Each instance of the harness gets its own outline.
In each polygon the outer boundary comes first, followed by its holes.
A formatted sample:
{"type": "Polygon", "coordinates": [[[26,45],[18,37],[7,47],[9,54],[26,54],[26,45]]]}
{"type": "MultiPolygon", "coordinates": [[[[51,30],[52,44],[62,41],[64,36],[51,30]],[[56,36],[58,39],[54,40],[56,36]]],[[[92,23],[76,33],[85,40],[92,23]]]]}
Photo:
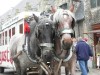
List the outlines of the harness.
{"type": "MultiPolygon", "coordinates": [[[[62,36],[60,35],[66,34],[70,34],[72,36],[70,37],[75,37],[75,32],[72,25],[72,28],[63,28],[58,30],[58,25],[60,24],[59,20],[58,22],[56,22],[55,26],[56,24],[56,31],[55,31],[57,36],[60,37],[62,36]]],[[[68,16],[70,15],[66,12],[65,12],[62,14],[68,16]]]]}
{"type": "MultiPolygon", "coordinates": [[[[55,25],[55,34],[57,38],[58,36],[58,39],[61,39],[63,34],[70,34],[72,36],[70,37],[75,37],[75,32],[73,28],[75,26],[73,25],[74,19],[72,15],[71,15],[73,19],[71,25],[71,27],[66,27],[65,29],[63,25],[63,28],[62,25],[60,29],[59,27],[60,23],[59,20],[56,20],[55,25]]],[[[67,47],[66,48],[66,43],[65,45],[64,41],[62,41],[61,46],[61,53],[58,55],[62,54],[62,51],[65,50],[69,50],[69,52],[68,57],[67,55],[63,61],[65,62],[70,60],[69,59],[72,57],[73,52],[73,48],[72,45],[71,44],[67,44],[70,45],[72,46],[67,47]]],[[[54,53],[55,58],[54,56],[54,58],[55,60],[60,61],[60,58],[56,56],[55,55],[54,53]]],[[[62,15],[64,15],[69,16],[70,14],[69,15],[67,11],[65,11],[65,13],[64,11],[62,15]],[[67,13],[66,14],[66,12],[67,12],[67,13]]],[[[66,21],[67,23],[67,18],[66,21]]],[[[54,19],[54,21],[55,21],[55,20],[54,19]]]]}
{"type": "Polygon", "coordinates": [[[56,25],[59,25],[59,22],[56,23],[55,31],[55,35],[59,37],[60,37],[64,34],[70,34],[72,36],[70,37],[75,37],[75,33],[74,29],[70,28],[63,28],[58,30],[58,26],[56,25]]]}

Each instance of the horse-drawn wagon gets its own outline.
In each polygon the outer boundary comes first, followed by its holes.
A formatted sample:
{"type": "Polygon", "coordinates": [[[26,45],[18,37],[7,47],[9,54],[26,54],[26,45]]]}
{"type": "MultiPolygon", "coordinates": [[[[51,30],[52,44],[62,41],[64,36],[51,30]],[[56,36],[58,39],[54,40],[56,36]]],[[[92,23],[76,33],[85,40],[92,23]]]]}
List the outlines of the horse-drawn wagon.
{"type": "Polygon", "coordinates": [[[56,10],[53,8],[52,8],[54,13],[53,14],[53,20],[52,20],[49,18],[42,16],[41,18],[40,13],[36,12],[37,13],[32,13],[31,16],[27,14],[23,16],[29,16],[23,18],[22,15],[23,13],[19,15],[22,17],[17,16],[13,19],[12,19],[6,24],[2,25],[2,31],[0,32],[0,36],[4,37],[2,39],[2,46],[0,46],[0,48],[2,52],[0,52],[1,58],[1,66],[0,70],[2,72],[4,71],[4,67],[3,64],[5,64],[4,60],[5,61],[7,62],[7,65],[5,67],[9,67],[7,66],[8,65],[9,62],[13,69],[14,68],[13,65],[14,64],[16,71],[18,75],[25,75],[36,74],[36,73],[39,75],[61,75],[61,74],[60,70],[62,69],[61,66],[64,66],[65,72],[66,75],[70,74],[69,73],[69,71],[71,75],[75,75],[75,69],[76,57],[75,53],[73,49],[73,39],[75,36],[74,28],[75,24],[75,18],[73,14],[73,6],[70,6],[72,7],[68,10],[64,10],[62,9],[56,10]],[[6,49],[2,49],[4,48],[3,46],[4,44],[6,49]],[[7,51],[2,51],[5,50],[7,51]]]}

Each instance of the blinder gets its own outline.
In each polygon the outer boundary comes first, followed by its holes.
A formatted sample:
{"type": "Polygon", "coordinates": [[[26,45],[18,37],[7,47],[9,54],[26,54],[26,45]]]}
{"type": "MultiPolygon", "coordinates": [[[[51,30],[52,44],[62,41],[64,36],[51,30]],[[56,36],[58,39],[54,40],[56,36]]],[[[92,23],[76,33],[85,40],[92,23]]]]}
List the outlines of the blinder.
{"type": "MultiPolygon", "coordinates": [[[[41,33],[41,31],[42,30],[40,26],[40,29],[39,29],[39,26],[37,26],[37,30],[36,30],[36,37],[37,37],[38,45],[42,52],[42,54],[46,54],[47,52],[49,52],[53,50],[54,44],[53,43],[45,43],[45,41],[41,43],[40,40],[38,39],[41,33]],[[40,31],[39,30],[40,30],[40,31]]],[[[47,30],[51,24],[48,22],[45,23],[44,27],[46,27],[47,30]]],[[[53,27],[52,26],[51,33],[53,33],[53,27]]],[[[44,32],[43,34],[45,34],[44,32]]],[[[48,34],[49,34],[49,33],[48,34]]]]}

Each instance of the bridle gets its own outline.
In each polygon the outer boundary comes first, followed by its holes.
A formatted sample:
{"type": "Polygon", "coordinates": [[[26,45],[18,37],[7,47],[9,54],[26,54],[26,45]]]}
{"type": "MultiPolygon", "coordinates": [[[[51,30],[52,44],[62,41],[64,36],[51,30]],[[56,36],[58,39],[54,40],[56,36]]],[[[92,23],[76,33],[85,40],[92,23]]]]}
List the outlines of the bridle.
{"type": "Polygon", "coordinates": [[[56,31],[55,32],[56,35],[61,38],[62,35],[65,34],[70,34],[72,38],[74,34],[74,30],[71,28],[62,28],[64,29],[60,29],[56,31]]]}
{"type": "MultiPolygon", "coordinates": [[[[54,50],[53,47],[54,47],[54,43],[47,43],[43,42],[41,43],[39,38],[37,37],[38,46],[42,52],[42,54],[43,54],[50,51],[54,50]]],[[[39,34],[38,29],[39,25],[38,25],[36,29],[36,32],[38,36],[39,34]]],[[[48,25],[48,23],[45,24],[48,25]]],[[[45,33],[44,32],[44,34],[45,34],[45,33]]],[[[51,35],[52,35],[52,34],[51,33],[51,35]]]]}
{"type": "MultiPolygon", "coordinates": [[[[64,28],[58,29],[58,27],[60,24],[59,20],[56,24],[56,29],[55,34],[59,37],[60,37],[64,34],[70,34],[72,38],[74,35],[74,30],[71,28],[64,28]]],[[[70,15],[66,13],[68,12],[63,12],[63,16],[66,15],[64,16],[68,16],[70,15]]],[[[61,25],[62,25],[62,24],[61,23],[61,25]]]]}
{"type": "MultiPolygon", "coordinates": [[[[61,38],[62,39],[64,34],[66,34],[67,36],[67,34],[71,36],[71,38],[74,37],[74,32],[73,27],[67,26],[69,27],[63,25],[65,25],[66,25],[66,23],[64,24],[63,22],[63,20],[60,22],[61,18],[60,20],[55,20],[57,19],[53,20],[56,22],[55,25],[55,34],[58,38],[60,41],[61,47],[61,53],[59,54],[62,54],[62,51],[66,49],[62,48],[65,46],[67,46],[62,43],[64,42],[61,42],[61,38]],[[61,27],[61,25],[62,25],[62,26],[61,27]]],[[[69,52],[68,51],[69,55],[67,57],[65,56],[66,59],[62,60],[65,62],[69,60],[72,56],[72,47],[71,43],[69,44],[68,45],[70,45],[70,49],[68,50],[69,52]]],[[[68,13],[67,15],[67,12],[64,12],[61,17],[63,18],[64,20],[64,17],[67,17],[69,18],[68,19],[71,19],[69,17],[71,17],[68,13]],[[62,17],[62,16],[63,16],[63,17],[62,17]]],[[[60,61],[59,55],[57,58],[55,55],[54,59],[58,61],[60,61]]],[[[67,22],[67,19],[68,18],[65,18],[64,22],[65,20],[67,22]]],[[[68,25],[69,24],[68,22],[67,24],[68,25]]],[[[73,22],[73,17],[72,20],[73,22]]]]}

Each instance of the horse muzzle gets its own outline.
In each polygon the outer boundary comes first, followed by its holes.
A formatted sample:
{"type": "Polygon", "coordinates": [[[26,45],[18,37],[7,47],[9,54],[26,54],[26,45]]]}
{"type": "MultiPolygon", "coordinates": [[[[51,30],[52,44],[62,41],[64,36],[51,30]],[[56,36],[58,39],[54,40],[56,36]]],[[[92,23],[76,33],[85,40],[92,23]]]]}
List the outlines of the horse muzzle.
{"type": "Polygon", "coordinates": [[[45,59],[46,62],[50,62],[50,61],[52,58],[52,50],[55,50],[53,49],[54,45],[55,44],[49,43],[41,43],[40,45],[41,49],[41,53],[44,61],[45,59]]]}
{"type": "Polygon", "coordinates": [[[64,42],[64,40],[63,40],[61,45],[62,49],[62,50],[66,50],[69,51],[72,45],[72,42],[64,42]]]}

